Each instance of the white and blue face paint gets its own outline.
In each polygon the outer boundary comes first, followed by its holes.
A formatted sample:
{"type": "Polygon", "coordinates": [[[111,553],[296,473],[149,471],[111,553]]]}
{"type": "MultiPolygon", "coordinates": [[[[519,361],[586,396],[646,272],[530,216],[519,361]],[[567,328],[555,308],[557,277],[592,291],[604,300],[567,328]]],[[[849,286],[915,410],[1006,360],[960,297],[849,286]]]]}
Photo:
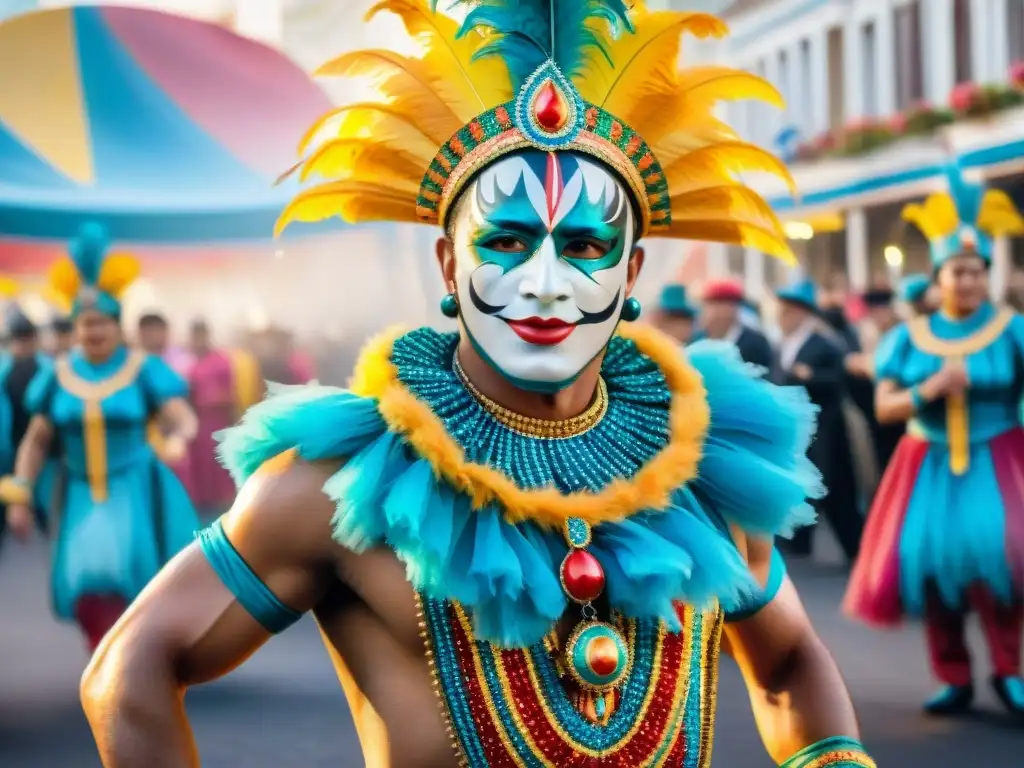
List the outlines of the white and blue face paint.
{"type": "Polygon", "coordinates": [[[450,225],[456,261],[456,281],[463,328],[479,353],[502,375],[520,388],[543,392],[555,392],[571,384],[608,343],[618,323],[627,292],[629,255],[636,235],[635,219],[625,187],[610,171],[580,155],[531,151],[506,157],[484,170],[465,191],[450,225]]]}

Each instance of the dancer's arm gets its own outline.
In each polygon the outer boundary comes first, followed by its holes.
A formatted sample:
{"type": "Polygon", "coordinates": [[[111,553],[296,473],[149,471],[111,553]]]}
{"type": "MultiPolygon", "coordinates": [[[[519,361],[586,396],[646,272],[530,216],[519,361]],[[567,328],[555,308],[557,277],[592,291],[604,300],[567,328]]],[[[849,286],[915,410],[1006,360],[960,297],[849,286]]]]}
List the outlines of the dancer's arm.
{"type": "Polygon", "coordinates": [[[188,444],[194,440],[198,431],[198,420],[192,408],[184,398],[175,397],[166,401],[159,409],[159,422],[166,437],[164,441],[164,455],[171,460],[177,460],[183,457],[187,449],[188,444]]]}
{"type": "Polygon", "coordinates": [[[33,529],[35,517],[32,511],[33,501],[33,489],[47,459],[53,438],[53,427],[48,418],[37,414],[32,419],[19,447],[16,457],[14,475],[0,479],[0,500],[7,506],[6,515],[8,525],[14,534],[22,538],[27,537],[33,529]]]}
{"type": "Polygon", "coordinates": [[[948,395],[961,391],[967,386],[967,377],[962,362],[950,361],[945,364],[942,369],[917,386],[909,388],[901,388],[894,380],[884,379],[878,383],[876,390],[875,408],[877,421],[883,424],[903,423],[911,419],[923,406],[948,395]]]}
{"type": "MultiPolygon", "coordinates": [[[[725,627],[725,647],[738,663],[747,685],[757,725],[767,751],[780,766],[808,747],[825,744],[834,737],[847,737],[855,742],[859,737],[859,729],[852,703],[835,661],[815,632],[792,583],[787,578],[775,598],[752,617],[725,627]]],[[[763,584],[767,579],[772,555],[772,543],[750,539],[743,546],[752,570],[763,584]]],[[[853,765],[873,765],[865,759],[853,765]]]]}
{"type": "Polygon", "coordinates": [[[221,558],[210,558],[206,545],[193,544],[163,570],[105,638],[83,676],[80,694],[105,768],[190,768],[200,765],[182,699],[189,685],[215,679],[239,665],[271,636],[317,603],[333,582],[335,546],[329,533],[333,506],[320,489],[336,467],[324,467],[281,459],[270,462],[245,485],[234,507],[222,520],[221,558]]]}
{"type": "Polygon", "coordinates": [[[52,424],[48,418],[40,415],[32,417],[25,435],[19,447],[16,458],[14,477],[34,485],[48,457],[54,433],[52,424]]]}

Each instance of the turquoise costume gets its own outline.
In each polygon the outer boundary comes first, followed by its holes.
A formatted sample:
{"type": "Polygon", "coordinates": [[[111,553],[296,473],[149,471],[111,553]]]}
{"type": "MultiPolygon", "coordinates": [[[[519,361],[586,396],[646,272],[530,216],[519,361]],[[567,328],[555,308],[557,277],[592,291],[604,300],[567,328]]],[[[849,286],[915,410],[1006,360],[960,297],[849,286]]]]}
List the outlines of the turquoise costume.
{"type": "MultiPolygon", "coordinates": [[[[609,398],[606,414],[591,431],[567,439],[545,440],[519,435],[496,420],[452,371],[458,336],[422,329],[371,347],[360,363],[353,392],[317,386],[279,388],[222,437],[221,456],[240,485],[270,458],[293,449],[303,460],[347,459],[323,489],[336,503],[334,540],[354,552],[385,545],[403,562],[420,602],[443,707],[467,766],[569,764],[581,754],[601,754],[599,765],[613,765],[626,754],[661,754],[662,765],[709,765],[721,623],[749,618],[774,597],[786,574],[782,559],[776,553],[767,585],[754,583],[730,536],[737,529],[756,535],[787,533],[814,517],[806,500],[822,493],[817,473],[804,456],[813,428],[813,410],[800,390],[770,386],[740,360],[732,345],[701,341],[683,356],[664,357],[672,342],[645,334],[613,338],[602,372],[609,398]],[[605,569],[610,609],[628,642],[628,663],[620,688],[586,717],[555,661],[551,628],[569,608],[558,568],[582,534],[605,569]],[[679,378],[696,373],[694,395],[709,408],[711,430],[699,436],[699,470],[669,492],[667,505],[593,525],[572,517],[564,534],[536,519],[509,520],[525,493],[552,488],[570,504],[577,494],[599,494],[618,484],[634,482],[680,439],[671,425],[675,408],[689,395],[679,378]],[[426,448],[428,431],[413,415],[429,413],[469,467],[496,470],[516,487],[475,510],[469,489],[447,474],[443,447],[426,448]],[[514,702],[500,680],[517,680],[526,669],[537,670],[534,684],[515,684],[514,702]],[[678,709],[650,709],[651,702],[678,702],[678,709]]],[[[280,632],[300,617],[268,589],[232,545],[218,521],[200,536],[200,545],[212,567],[245,608],[270,632],[280,632]]],[[[827,740],[785,763],[797,768],[845,754],[840,766],[872,765],[855,742],[827,740]]]]}
{"type": "MultiPolygon", "coordinates": [[[[846,597],[846,611],[873,625],[893,626],[905,616],[925,618],[932,670],[945,687],[925,705],[929,712],[945,714],[963,711],[973,698],[971,661],[964,638],[964,614],[969,608],[979,612],[992,660],[996,692],[1010,710],[1024,715],[1024,681],[1020,679],[1024,584],[1024,436],[1019,405],[1024,384],[1024,317],[984,302],[972,315],[957,320],[945,312],[924,315],[895,328],[883,339],[876,352],[876,378],[911,393],[915,411],[887,469],[870,510],[862,548],[846,597]],[[966,391],[925,402],[919,387],[953,360],[964,364],[969,385],[966,391]]],[[[974,256],[988,263],[994,234],[1024,225],[1005,193],[965,183],[956,167],[949,169],[950,192],[934,195],[923,205],[910,206],[904,216],[918,224],[931,241],[936,270],[958,256],[974,256]]]]}
{"type": "Polygon", "coordinates": [[[156,458],[146,439],[146,426],[153,413],[170,399],[187,396],[185,382],[157,357],[143,357],[122,347],[105,364],[92,365],[77,351],[58,364],[39,373],[30,388],[27,405],[32,412],[51,420],[63,452],[59,465],[39,479],[39,495],[62,499],[55,516],[56,542],[52,575],[52,602],[58,617],[73,620],[77,600],[87,594],[118,595],[130,603],[166,561],[191,541],[200,523],[182,486],[170,470],[156,458]],[[110,389],[98,404],[101,413],[104,449],[101,472],[96,466],[98,457],[90,455],[87,391],[90,385],[110,389]]]}

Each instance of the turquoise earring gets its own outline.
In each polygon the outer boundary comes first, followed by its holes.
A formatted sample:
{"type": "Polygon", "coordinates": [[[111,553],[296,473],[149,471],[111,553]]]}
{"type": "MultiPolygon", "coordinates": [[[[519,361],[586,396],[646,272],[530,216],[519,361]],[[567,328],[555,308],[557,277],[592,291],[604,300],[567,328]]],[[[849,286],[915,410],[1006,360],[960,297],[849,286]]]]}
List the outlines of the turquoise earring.
{"type": "Polygon", "coordinates": [[[446,317],[454,319],[458,317],[459,313],[459,307],[457,298],[455,293],[449,293],[440,301],[440,307],[442,314],[446,317]]]}
{"type": "Polygon", "coordinates": [[[641,315],[642,309],[640,302],[635,298],[630,297],[624,302],[621,313],[622,320],[626,322],[633,322],[639,319],[641,315]]]}

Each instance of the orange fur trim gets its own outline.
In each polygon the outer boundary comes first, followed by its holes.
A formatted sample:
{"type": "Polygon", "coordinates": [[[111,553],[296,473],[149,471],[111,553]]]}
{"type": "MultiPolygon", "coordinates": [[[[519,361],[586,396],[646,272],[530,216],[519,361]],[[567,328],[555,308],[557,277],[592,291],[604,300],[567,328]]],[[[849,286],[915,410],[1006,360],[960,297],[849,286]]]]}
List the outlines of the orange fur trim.
{"type": "Polygon", "coordinates": [[[623,520],[643,510],[659,510],[668,507],[673,492],[696,476],[704,439],[711,419],[701,376],[688,363],[675,342],[649,326],[634,326],[620,329],[621,335],[634,341],[640,352],[653,360],[663,372],[672,395],[669,420],[670,435],[667,445],[631,478],[616,480],[600,492],[562,493],[553,488],[523,490],[508,477],[493,468],[467,461],[462,448],[449,434],[440,419],[399,381],[397,369],[390,360],[392,345],[400,333],[392,329],[369,343],[359,359],[351,387],[356,394],[377,399],[379,412],[391,430],[404,436],[420,457],[429,462],[437,474],[461,492],[469,496],[476,510],[496,501],[503,507],[506,518],[512,525],[526,520],[550,528],[559,528],[568,517],[578,517],[593,525],[623,520]]]}

